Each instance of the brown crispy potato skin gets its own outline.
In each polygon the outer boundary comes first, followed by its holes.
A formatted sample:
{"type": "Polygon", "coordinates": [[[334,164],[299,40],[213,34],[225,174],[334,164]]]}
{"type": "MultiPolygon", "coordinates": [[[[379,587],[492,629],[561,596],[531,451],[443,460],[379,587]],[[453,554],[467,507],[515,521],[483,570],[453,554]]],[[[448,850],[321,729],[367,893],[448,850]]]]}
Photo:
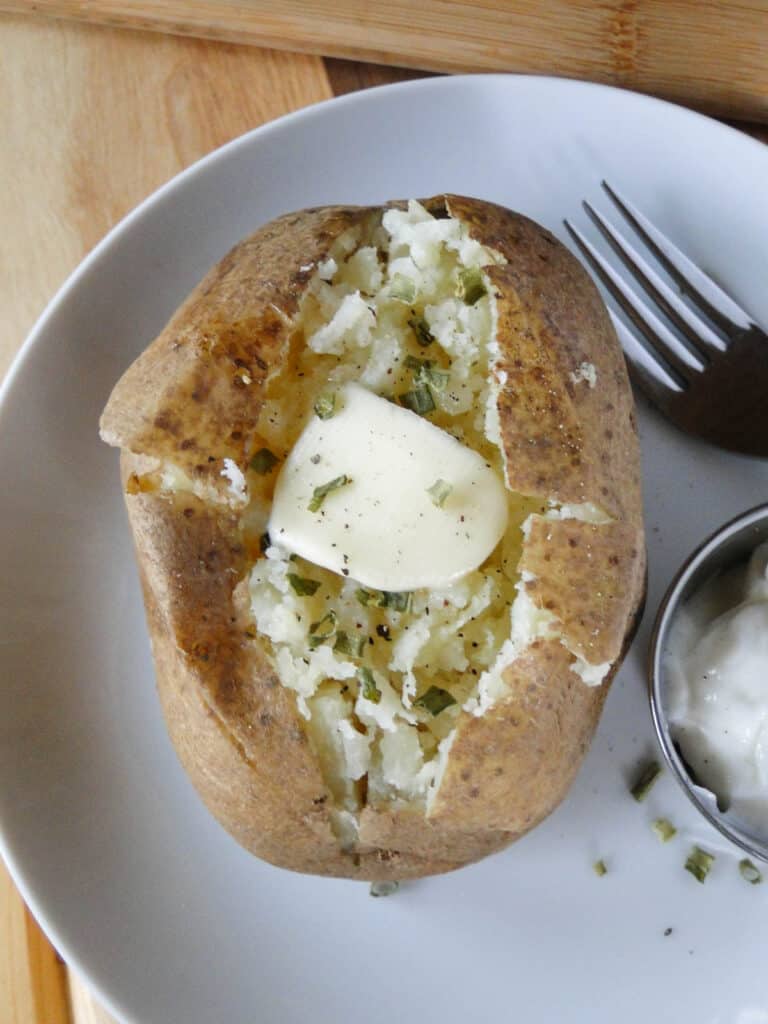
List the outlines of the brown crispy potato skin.
{"type": "Polygon", "coordinates": [[[152,459],[169,458],[195,479],[216,482],[225,457],[244,468],[248,439],[258,419],[260,393],[269,370],[281,362],[305,284],[338,235],[381,211],[361,208],[325,208],[281,217],[242,242],[208,275],[160,335],[119,380],[102,418],[102,437],[122,449],[122,474],[141,578],[161,702],[171,739],[190,778],[210,810],[241,845],[267,861],[293,870],[371,880],[412,878],[452,870],[503,848],[545,818],[566,795],[593,735],[610,682],[636,629],[644,594],[645,576],[638,452],[632,399],[620,350],[601,299],[581,265],[550,233],[519,214],[467,197],[437,196],[424,204],[439,217],[448,211],[466,223],[477,240],[501,252],[508,262],[488,269],[496,290],[503,384],[498,405],[511,490],[570,503],[594,502],[614,519],[601,527],[573,520],[533,523],[521,564],[537,577],[526,586],[531,600],[561,617],[571,645],[593,663],[611,659],[613,668],[601,686],[589,687],[569,668],[573,658],[557,640],[538,640],[505,673],[509,694],[481,717],[462,714],[431,817],[369,805],[362,814],[358,848],[342,852],[330,827],[327,791],[291,691],[282,687],[259,643],[249,612],[245,582],[250,562],[236,513],[188,495],[135,491],[127,482],[152,459]],[[596,368],[596,387],[570,378],[583,361],[596,368]]]}

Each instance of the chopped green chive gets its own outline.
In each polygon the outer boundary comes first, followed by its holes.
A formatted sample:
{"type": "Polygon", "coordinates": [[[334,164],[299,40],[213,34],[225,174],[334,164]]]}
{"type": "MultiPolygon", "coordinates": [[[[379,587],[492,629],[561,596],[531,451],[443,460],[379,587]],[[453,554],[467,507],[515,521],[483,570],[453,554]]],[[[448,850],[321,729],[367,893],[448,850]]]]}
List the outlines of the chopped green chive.
{"type": "Polygon", "coordinates": [[[389,608],[399,612],[410,611],[412,596],[410,592],[402,592],[370,591],[359,587],[354,593],[359,603],[365,607],[373,606],[389,608]]]}
{"type": "Polygon", "coordinates": [[[467,305],[473,305],[488,292],[483,280],[482,274],[479,268],[474,267],[462,269],[459,273],[457,281],[457,288],[456,293],[458,298],[462,299],[467,305]]]}
{"type": "Polygon", "coordinates": [[[644,801],[650,791],[661,773],[662,769],[658,762],[652,761],[644,767],[630,791],[635,800],[639,802],[644,801]]]}
{"type": "Polygon", "coordinates": [[[408,277],[400,273],[395,273],[392,278],[389,291],[391,298],[409,304],[414,302],[416,295],[416,290],[415,283],[408,277]]]}
{"type": "Polygon", "coordinates": [[[322,420],[326,420],[332,417],[335,413],[336,398],[335,394],[330,393],[326,393],[319,396],[314,405],[314,413],[322,420]]]}
{"type": "Polygon", "coordinates": [[[294,573],[288,573],[287,578],[294,592],[299,596],[313,596],[322,584],[318,581],[302,577],[294,573]]]}
{"type": "Polygon", "coordinates": [[[266,475],[272,471],[279,461],[278,457],[273,454],[270,450],[264,447],[257,451],[250,460],[249,465],[251,469],[260,475],[266,475]]]}
{"type": "Polygon", "coordinates": [[[446,690],[436,686],[431,686],[426,692],[414,701],[414,706],[426,710],[435,717],[447,708],[456,704],[455,698],[446,690]]]}
{"type": "Polygon", "coordinates": [[[415,371],[415,384],[420,385],[427,384],[435,390],[440,391],[444,390],[447,385],[450,376],[447,371],[436,369],[431,360],[424,360],[408,355],[403,364],[408,368],[415,371]]]}
{"type": "Polygon", "coordinates": [[[434,484],[427,489],[427,493],[429,494],[433,504],[440,508],[442,508],[446,500],[452,491],[452,485],[442,479],[437,479],[434,484]]]}
{"type": "Polygon", "coordinates": [[[431,367],[425,367],[422,371],[422,378],[432,389],[440,392],[444,391],[448,383],[449,375],[447,371],[437,369],[431,367]]]}
{"type": "Polygon", "coordinates": [[[707,852],[696,846],[694,846],[685,863],[685,870],[689,871],[699,882],[703,884],[708,874],[715,859],[714,855],[707,852]]]}
{"type": "Polygon", "coordinates": [[[418,344],[422,347],[427,347],[434,341],[434,337],[425,318],[422,316],[415,314],[408,320],[408,324],[414,332],[418,344]]]}
{"type": "Polygon", "coordinates": [[[763,876],[760,871],[749,859],[745,858],[739,862],[739,870],[741,875],[744,880],[753,885],[760,884],[763,880],[763,876]]]}
{"type": "Polygon", "coordinates": [[[599,859],[593,863],[593,869],[595,873],[599,878],[607,874],[607,867],[603,859],[599,859]]]}
{"type": "Polygon", "coordinates": [[[431,364],[431,361],[418,358],[409,354],[406,357],[403,364],[408,368],[419,372],[425,365],[431,364]]]}
{"type": "Polygon", "coordinates": [[[433,396],[428,386],[424,384],[419,384],[413,389],[399,396],[399,401],[403,406],[420,415],[425,415],[431,412],[436,408],[433,396]]]}
{"type": "Polygon", "coordinates": [[[364,666],[357,670],[357,678],[362,690],[362,696],[368,700],[375,704],[379,703],[382,695],[376,684],[371,670],[364,666]]]}
{"type": "Polygon", "coordinates": [[[309,511],[314,512],[319,511],[327,496],[334,491],[339,489],[351,483],[351,478],[343,474],[314,489],[312,498],[307,507],[309,511]]]}
{"type": "Polygon", "coordinates": [[[365,647],[366,640],[364,636],[358,637],[350,637],[346,631],[339,630],[336,635],[333,651],[350,656],[357,657],[361,657],[365,647]]]}
{"type": "Polygon", "coordinates": [[[393,895],[399,889],[399,882],[395,881],[379,881],[370,883],[370,896],[377,898],[393,895]]]}
{"type": "Polygon", "coordinates": [[[317,622],[310,624],[309,631],[309,643],[310,649],[314,649],[326,640],[330,639],[335,634],[337,618],[335,611],[331,610],[317,622]]]}
{"type": "Polygon", "coordinates": [[[659,818],[654,820],[651,827],[661,842],[666,843],[676,835],[677,830],[667,819],[659,818]]]}
{"type": "Polygon", "coordinates": [[[379,605],[386,608],[390,608],[399,612],[406,612],[410,610],[412,601],[412,594],[409,592],[390,592],[382,591],[379,605]]]}

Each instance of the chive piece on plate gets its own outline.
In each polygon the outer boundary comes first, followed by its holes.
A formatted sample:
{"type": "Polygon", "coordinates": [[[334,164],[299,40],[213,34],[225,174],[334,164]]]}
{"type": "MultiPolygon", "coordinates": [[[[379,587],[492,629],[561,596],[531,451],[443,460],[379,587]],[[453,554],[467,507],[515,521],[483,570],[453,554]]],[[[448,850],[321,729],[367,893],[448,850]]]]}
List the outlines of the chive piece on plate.
{"type": "Polygon", "coordinates": [[[686,861],[684,866],[686,870],[692,874],[699,882],[703,884],[708,874],[715,859],[714,855],[707,852],[696,846],[694,846],[686,861]]]}
{"type": "Polygon", "coordinates": [[[643,768],[630,791],[634,799],[639,802],[644,801],[662,771],[661,767],[658,762],[652,761],[643,768]]]}
{"type": "Polygon", "coordinates": [[[313,596],[322,584],[318,581],[300,576],[294,573],[288,573],[287,578],[294,592],[299,596],[313,596]]]}
{"type": "Polygon", "coordinates": [[[744,880],[753,885],[762,883],[763,876],[759,869],[748,858],[744,858],[739,863],[739,870],[741,875],[744,880]]]}
{"type": "Polygon", "coordinates": [[[399,889],[399,883],[396,881],[380,881],[371,883],[369,892],[371,897],[379,898],[392,895],[399,889]]]}
{"type": "Polygon", "coordinates": [[[314,512],[319,511],[327,496],[334,491],[339,489],[351,483],[351,478],[343,474],[322,485],[314,488],[313,496],[307,507],[309,511],[314,512]]]}
{"type": "Polygon", "coordinates": [[[252,470],[260,475],[266,475],[272,471],[279,461],[278,457],[264,446],[256,452],[250,460],[249,465],[252,470]]]}
{"type": "Polygon", "coordinates": [[[654,820],[651,827],[661,842],[666,843],[676,835],[677,830],[667,819],[659,818],[654,820]]]}
{"type": "Polygon", "coordinates": [[[455,698],[446,690],[436,686],[430,686],[428,690],[422,695],[414,701],[414,706],[426,710],[435,717],[447,708],[456,704],[455,698]]]}
{"type": "Polygon", "coordinates": [[[607,868],[604,859],[600,859],[595,861],[593,865],[593,869],[595,873],[599,878],[607,874],[607,868]]]}

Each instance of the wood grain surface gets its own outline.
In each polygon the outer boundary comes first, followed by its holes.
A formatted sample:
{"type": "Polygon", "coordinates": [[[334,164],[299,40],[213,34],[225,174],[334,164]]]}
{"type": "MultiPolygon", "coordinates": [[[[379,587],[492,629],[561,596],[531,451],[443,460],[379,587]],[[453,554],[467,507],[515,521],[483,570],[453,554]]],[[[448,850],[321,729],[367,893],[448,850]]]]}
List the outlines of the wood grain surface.
{"type": "MultiPolygon", "coordinates": [[[[226,43],[92,27],[56,21],[0,16],[0,100],[3,112],[0,129],[0,277],[4,303],[0,341],[0,378],[32,325],[62,281],[101,237],[131,208],[188,164],[237,135],[284,113],[340,93],[416,76],[398,69],[234,46],[226,43]]],[[[4,867],[0,863],[0,1024],[112,1024],[112,1018],[100,1008],[74,973],[68,972],[24,905],[4,867]]],[[[197,14],[204,4],[190,3],[156,5],[197,14]]],[[[315,5],[316,12],[349,9],[342,5],[315,5]]],[[[752,133],[768,141],[768,129],[752,126],[752,133]]],[[[100,0],[75,6],[103,8],[100,0]]],[[[644,8],[645,4],[623,4],[627,9],[644,8]]],[[[741,4],[743,12],[763,5],[741,4]]]]}
{"type": "Polygon", "coordinates": [[[632,87],[723,115],[768,122],[768,0],[583,0],[373,0],[333,0],[125,0],[0,0],[0,8],[192,35],[440,71],[513,71],[551,73],[632,87]]]}
{"type": "MultiPolygon", "coordinates": [[[[0,17],[0,102],[3,112],[0,130],[0,284],[4,300],[0,344],[1,377],[32,325],[60,284],[102,236],[150,192],[204,154],[248,130],[292,110],[327,98],[333,94],[322,60],[315,57],[241,48],[229,44],[21,18],[0,17]]],[[[112,1018],[99,1007],[76,976],[69,974],[26,908],[0,862],[0,1024],[111,1024],[112,1018]]]]}
{"type": "Polygon", "coordinates": [[[22,901],[0,861],[0,1022],[7,1024],[70,1024],[66,968],[41,931],[22,901]]]}
{"type": "Polygon", "coordinates": [[[184,38],[94,28],[21,18],[3,18],[1,25],[0,94],[3,112],[2,126],[3,182],[1,202],[0,264],[4,294],[13,298],[3,311],[0,339],[0,374],[6,369],[17,346],[62,281],[110,227],[163,182],[206,153],[243,132],[291,110],[332,96],[321,59],[184,38]]]}

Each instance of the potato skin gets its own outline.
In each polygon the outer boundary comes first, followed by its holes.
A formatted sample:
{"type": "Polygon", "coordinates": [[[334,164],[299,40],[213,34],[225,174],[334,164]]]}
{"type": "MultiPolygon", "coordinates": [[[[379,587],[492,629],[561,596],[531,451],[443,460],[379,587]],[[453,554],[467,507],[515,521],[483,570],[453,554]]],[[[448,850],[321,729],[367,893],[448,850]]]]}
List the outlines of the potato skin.
{"type": "Polygon", "coordinates": [[[339,234],[381,213],[380,209],[335,207],[290,214],[267,225],[233,249],[207,276],[161,334],[120,379],[102,417],[102,437],[122,449],[122,475],[144,595],[160,698],[170,737],[190,778],[210,810],[242,846],[269,862],[298,871],[370,880],[406,879],[452,870],[503,848],[547,816],[564,798],[591,740],[609,685],[635,630],[644,596],[645,574],[638,450],[632,398],[620,349],[599,294],[581,265],[550,233],[519,214],[477,199],[440,195],[424,202],[436,216],[452,215],[466,223],[475,239],[501,252],[508,262],[488,269],[496,291],[502,378],[499,409],[510,487],[522,494],[601,506],[614,520],[606,528],[572,519],[533,525],[521,562],[537,577],[525,587],[534,603],[558,612],[572,646],[591,661],[611,660],[614,667],[600,687],[588,687],[571,669],[572,656],[555,640],[537,640],[505,673],[509,694],[480,718],[462,712],[444,777],[429,818],[383,806],[365,807],[357,849],[343,851],[331,829],[329,796],[291,692],[281,686],[258,640],[248,607],[246,581],[251,559],[243,542],[238,513],[188,495],[136,490],[129,482],[155,459],[170,459],[195,479],[217,483],[225,457],[244,469],[248,438],[258,420],[259,396],[269,369],[280,364],[305,285],[339,234]],[[571,377],[584,361],[596,368],[595,388],[571,377]]]}

